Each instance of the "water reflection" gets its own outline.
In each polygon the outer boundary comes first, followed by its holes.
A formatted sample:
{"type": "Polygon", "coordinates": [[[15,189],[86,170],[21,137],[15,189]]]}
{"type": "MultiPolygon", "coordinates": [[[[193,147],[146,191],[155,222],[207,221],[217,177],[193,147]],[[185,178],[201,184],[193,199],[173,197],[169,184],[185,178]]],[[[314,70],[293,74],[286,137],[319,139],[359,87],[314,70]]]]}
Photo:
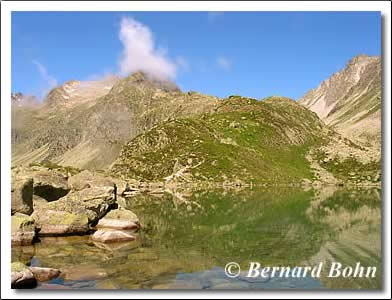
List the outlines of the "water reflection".
{"type": "Polygon", "coordinates": [[[172,190],[163,194],[134,196],[121,201],[121,205],[137,213],[144,228],[139,234],[135,242],[108,244],[93,243],[88,237],[45,238],[31,247],[14,247],[11,259],[46,267],[60,268],[65,271],[62,277],[42,285],[38,288],[96,288],[100,289],[137,288],[189,288],[193,289],[248,288],[302,288],[381,288],[381,202],[379,189],[338,189],[333,187],[316,190],[277,187],[250,189],[240,191],[226,190],[172,190]],[[321,278],[273,279],[266,281],[250,281],[241,276],[233,281],[224,274],[223,267],[230,261],[238,262],[243,268],[247,268],[252,260],[267,266],[300,266],[313,265],[323,262],[327,265],[334,261],[353,266],[358,260],[363,265],[377,266],[377,278],[328,278],[324,271],[321,278]]]}

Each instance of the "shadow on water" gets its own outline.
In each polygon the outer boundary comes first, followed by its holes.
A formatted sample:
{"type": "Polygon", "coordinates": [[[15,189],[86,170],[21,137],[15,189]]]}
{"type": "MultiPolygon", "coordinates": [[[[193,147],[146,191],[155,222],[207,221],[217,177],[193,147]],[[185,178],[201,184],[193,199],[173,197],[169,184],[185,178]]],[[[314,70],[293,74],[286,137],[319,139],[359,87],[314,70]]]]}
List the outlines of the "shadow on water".
{"type": "Polygon", "coordinates": [[[60,268],[64,271],[62,277],[39,286],[39,288],[102,288],[106,289],[129,288],[230,289],[249,288],[333,288],[356,289],[381,288],[381,202],[379,189],[346,189],[330,187],[319,190],[277,187],[273,188],[257,188],[239,191],[218,190],[169,191],[163,194],[135,196],[124,200],[120,205],[134,211],[140,218],[143,228],[135,242],[110,244],[98,244],[85,237],[44,238],[35,246],[13,248],[13,260],[48,267],[60,268]],[[325,266],[320,278],[273,278],[266,280],[246,278],[243,273],[237,278],[231,279],[226,276],[223,269],[227,263],[233,261],[239,263],[242,270],[247,270],[250,262],[258,262],[264,266],[312,266],[323,262],[325,266]],[[377,266],[376,278],[328,278],[328,265],[335,261],[345,266],[354,266],[358,261],[364,266],[377,266]]]}

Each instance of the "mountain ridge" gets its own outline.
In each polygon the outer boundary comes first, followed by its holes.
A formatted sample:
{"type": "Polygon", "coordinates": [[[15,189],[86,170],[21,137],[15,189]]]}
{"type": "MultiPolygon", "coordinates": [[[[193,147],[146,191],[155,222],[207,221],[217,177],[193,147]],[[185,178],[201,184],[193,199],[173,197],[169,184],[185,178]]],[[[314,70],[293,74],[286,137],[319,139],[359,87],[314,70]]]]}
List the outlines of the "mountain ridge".
{"type": "Polygon", "coordinates": [[[318,87],[307,92],[298,102],[316,113],[326,124],[340,133],[356,142],[369,146],[372,146],[375,142],[375,147],[380,148],[381,142],[381,68],[381,58],[378,56],[359,55],[351,59],[344,68],[336,72],[327,79],[322,82],[318,87]]]}

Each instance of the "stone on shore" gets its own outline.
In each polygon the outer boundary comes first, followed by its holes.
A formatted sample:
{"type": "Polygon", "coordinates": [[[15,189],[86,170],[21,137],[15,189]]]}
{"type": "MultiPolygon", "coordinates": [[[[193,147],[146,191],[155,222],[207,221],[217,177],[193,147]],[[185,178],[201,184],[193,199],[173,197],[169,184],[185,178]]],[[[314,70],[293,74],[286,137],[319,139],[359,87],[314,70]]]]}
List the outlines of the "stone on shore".
{"type": "Polygon", "coordinates": [[[77,234],[86,234],[90,229],[90,225],[95,225],[98,220],[107,213],[115,203],[114,187],[102,187],[100,188],[90,188],[79,191],[71,192],[66,196],[54,202],[48,203],[37,208],[32,216],[40,230],[39,236],[53,236],[77,234]]]}
{"type": "Polygon", "coordinates": [[[14,289],[23,289],[32,288],[36,287],[37,283],[37,281],[32,272],[28,267],[23,264],[19,262],[15,262],[11,264],[11,288],[14,289]]]}
{"type": "Polygon", "coordinates": [[[33,211],[33,178],[13,171],[11,181],[12,186],[11,187],[11,215],[12,215],[18,212],[23,214],[30,215],[33,211]]]}
{"type": "Polygon", "coordinates": [[[66,211],[46,209],[44,208],[40,208],[35,211],[32,216],[40,230],[37,236],[56,236],[69,235],[84,234],[88,233],[90,229],[87,215],[82,213],[78,214],[70,213],[66,211]]]}
{"type": "Polygon", "coordinates": [[[53,203],[49,203],[49,207],[57,210],[61,210],[73,213],[75,214],[86,213],[89,219],[89,223],[93,223],[97,221],[105,215],[114,205],[116,201],[115,188],[113,187],[93,187],[95,188],[90,188],[79,191],[72,192],[65,197],[53,203]]]}
{"type": "Polygon", "coordinates": [[[119,209],[115,209],[107,213],[103,218],[98,221],[97,228],[110,228],[128,230],[136,230],[140,228],[139,218],[133,212],[129,210],[119,209]]]}
{"type": "Polygon", "coordinates": [[[29,216],[19,213],[15,213],[11,218],[11,242],[12,246],[24,246],[32,244],[36,234],[36,229],[33,218],[29,216]]]}

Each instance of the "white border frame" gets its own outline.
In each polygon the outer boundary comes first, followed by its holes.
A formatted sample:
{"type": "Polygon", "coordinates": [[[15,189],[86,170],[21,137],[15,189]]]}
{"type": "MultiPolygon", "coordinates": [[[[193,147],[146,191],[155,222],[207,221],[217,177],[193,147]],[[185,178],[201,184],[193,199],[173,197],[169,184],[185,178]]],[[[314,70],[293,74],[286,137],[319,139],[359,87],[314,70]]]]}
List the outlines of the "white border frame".
{"type": "Polygon", "coordinates": [[[391,42],[390,38],[391,30],[391,4],[387,1],[365,1],[361,2],[347,1],[336,2],[332,1],[316,1],[312,2],[304,1],[259,2],[247,1],[221,1],[199,2],[195,1],[183,2],[176,1],[102,2],[77,1],[73,2],[19,1],[21,2],[1,2],[1,140],[1,237],[1,260],[2,264],[1,273],[1,298],[38,298],[42,299],[51,298],[90,298],[99,299],[107,297],[124,298],[132,297],[147,298],[156,297],[173,299],[189,297],[218,298],[257,298],[261,297],[302,299],[349,298],[363,299],[376,298],[391,298],[391,292],[391,263],[390,259],[391,247],[391,219],[390,210],[391,192],[390,188],[391,168],[390,156],[391,152],[391,88],[390,84],[391,76],[391,42]],[[140,291],[122,291],[118,290],[110,291],[90,290],[86,293],[85,291],[41,291],[37,290],[17,291],[10,289],[10,263],[11,259],[10,234],[10,186],[11,148],[10,144],[11,136],[11,106],[9,101],[11,90],[11,11],[381,11],[384,23],[383,32],[383,74],[384,92],[383,96],[384,104],[383,108],[384,118],[383,136],[384,142],[383,180],[384,220],[383,236],[384,272],[384,290],[380,292],[355,291],[351,292],[335,290],[321,291],[244,291],[210,292],[162,291],[150,292],[146,290],[140,291]]]}

